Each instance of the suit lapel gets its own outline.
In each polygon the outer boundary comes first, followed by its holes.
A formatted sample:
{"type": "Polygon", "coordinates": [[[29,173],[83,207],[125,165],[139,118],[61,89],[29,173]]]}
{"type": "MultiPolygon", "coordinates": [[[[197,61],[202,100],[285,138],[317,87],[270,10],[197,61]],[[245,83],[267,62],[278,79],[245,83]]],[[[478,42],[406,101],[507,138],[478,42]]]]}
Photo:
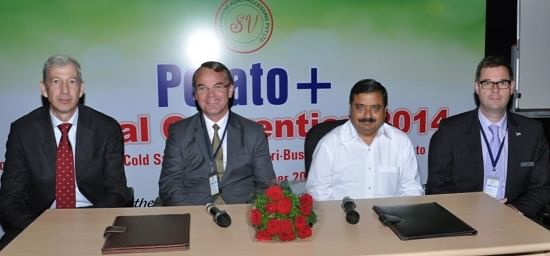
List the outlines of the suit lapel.
{"type": "Polygon", "coordinates": [[[478,115],[478,109],[472,111],[471,119],[470,123],[471,123],[470,127],[466,131],[467,137],[466,135],[467,142],[469,146],[471,157],[465,159],[472,159],[472,165],[474,170],[472,170],[475,179],[475,183],[483,189],[484,166],[483,161],[483,154],[481,144],[481,138],[480,131],[481,127],[478,115]]]}
{"type": "Polygon", "coordinates": [[[517,168],[519,162],[520,156],[524,153],[521,146],[522,144],[520,140],[522,132],[519,127],[517,122],[514,118],[512,114],[508,113],[507,116],[508,134],[507,132],[508,148],[508,158],[506,176],[506,188],[505,194],[508,195],[509,194],[508,190],[515,187],[519,187],[514,184],[515,180],[513,177],[517,177],[518,175],[519,168],[517,168]]]}
{"type": "Polygon", "coordinates": [[[244,135],[243,134],[243,130],[241,124],[237,118],[237,116],[230,111],[228,123],[227,139],[227,162],[225,168],[224,174],[224,178],[222,182],[225,181],[225,177],[229,177],[237,164],[235,161],[239,161],[238,153],[240,149],[244,148],[243,139],[244,135]]]}
{"type": "Polygon", "coordinates": [[[36,126],[34,129],[37,134],[42,153],[43,153],[46,160],[47,165],[43,167],[44,176],[51,180],[51,184],[54,185],[55,183],[55,167],[57,146],[57,142],[56,142],[49,111],[49,108],[45,107],[40,115],[40,120],[36,121],[36,126]]]}
{"type": "Polygon", "coordinates": [[[85,159],[95,155],[90,153],[95,151],[95,146],[99,143],[96,141],[94,142],[95,137],[94,134],[94,125],[89,116],[87,109],[79,105],[79,110],[77,124],[77,131],[75,143],[76,144],[75,153],[75,174],[78,183],[80,177],[82,176],[82,172],[86,169],[83,163],[91,159],[85,159]]]}
{"type": "Polygon", "coordinates": [[[211,149],[210,139],[204,123],[203,117],[201,111],[193,117],[192,123],[194,140],[196,143],[201,155],[204,156],[208,166],[208,176],[210,176],[210,165],[211,151],[206,146],[210,146],[211,149]]]}

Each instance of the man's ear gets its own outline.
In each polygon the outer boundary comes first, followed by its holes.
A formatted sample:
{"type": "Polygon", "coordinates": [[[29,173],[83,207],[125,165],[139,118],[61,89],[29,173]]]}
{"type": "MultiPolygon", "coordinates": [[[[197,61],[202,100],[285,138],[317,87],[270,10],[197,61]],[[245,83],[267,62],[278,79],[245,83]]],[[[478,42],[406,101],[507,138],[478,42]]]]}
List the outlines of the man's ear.
{"type": "Polygon", "coordinates": [[[85,86],[86,88],[84,81],[82,84],[81,82],[80,89],[79,98],[80,98],[84,95],[85,91],[85,86]]]}
{"type": "Polygon", "coordinates": [[[40,81],[40,87],[41,95],[46,98],[48,98],[48,95],[46,85],[43,81],[40,81]]]}

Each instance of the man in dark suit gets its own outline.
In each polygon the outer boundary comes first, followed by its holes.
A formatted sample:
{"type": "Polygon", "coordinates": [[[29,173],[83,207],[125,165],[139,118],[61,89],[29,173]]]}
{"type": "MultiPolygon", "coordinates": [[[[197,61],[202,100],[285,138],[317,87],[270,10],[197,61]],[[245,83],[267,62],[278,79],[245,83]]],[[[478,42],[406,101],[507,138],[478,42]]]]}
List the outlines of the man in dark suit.
{"type": "Polygon", "coordinates": [[[509,101],[515,89],[511,67],[504,59],[497,57],[486,57],[478,64],[475,80],[475,92],[479,99],[479,108],[446,119],[441,122],[439,129],[431,138],[429,151],[428,176],[426,194],[452,193],[482,191],[516,209],[534,220],[541,208],[550,201],[549,169],[549,149],[541,124],[536,121],[507,111],[509,101]]]}
{"type": "Polygon", "coordinates": [[[213,202],[238,203],[245,203],[251,200],[255,193],[261,191],[275,181],[275,175],[270,157],[268,143],[262,127],[254,122],[240,116],[229,109],[234,90],[233,78],[226,66],[218,62],[204,62],[195,72],[193,76],[193,90],[195,99],[201,110],[194,115],[171,125],[165,147],[163,164],[159,181],[159,195],[164,205],[198,205],[213,202]]]}
{"type": "Polygon", "coordinates": [[[43,78],[40,85],[42,96],[48,99],[48,104],[33,111],[12,123],[7,143],[5,169],[1,178],[0,199],[1,224],[5,232],[0,245],[4,246],[25,228],[44,211],[49,208],[102,207],[121,207],[131,204],[132,194],[127,187],[123,161],[123,142],[120,127],[114,119],[83,105],[79,105],[79,99],[83,96],[85,84],[82,80],[79,62],[67,56],[57,55],[49,58],[44,65],[43,78]],[[68,141],[66,162],[61,162],[57,148],[68,141]],[[72,166],[66,170],[67,176],[63,177],[59,170],[61,164],[72,166]],[[58,129],[58,125],[71,127],[65,132],[58,129]],[[67,179],[64,185],[61,179],[67,179]],[[62,186],[67,186],[64,191],[62,186]]]}

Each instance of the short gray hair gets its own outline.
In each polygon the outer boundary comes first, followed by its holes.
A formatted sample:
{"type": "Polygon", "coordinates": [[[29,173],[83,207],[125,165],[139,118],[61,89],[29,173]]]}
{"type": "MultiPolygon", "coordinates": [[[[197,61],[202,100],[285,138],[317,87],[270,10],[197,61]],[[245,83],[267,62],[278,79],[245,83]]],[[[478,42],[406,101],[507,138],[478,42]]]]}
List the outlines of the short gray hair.
{"type": "Polygon", "coordinates": [[[69,56],[63,55],[54,55],[50,57],[49,57],[44,64],[43,69],[43,82],[46,83],[47,76],[49,69],[55,66],[65,66],[70,64],[74,66],[76,68],[79,81],[83,82],[81,71],[81,68],[79,62],[75,59],[69,56]]]}

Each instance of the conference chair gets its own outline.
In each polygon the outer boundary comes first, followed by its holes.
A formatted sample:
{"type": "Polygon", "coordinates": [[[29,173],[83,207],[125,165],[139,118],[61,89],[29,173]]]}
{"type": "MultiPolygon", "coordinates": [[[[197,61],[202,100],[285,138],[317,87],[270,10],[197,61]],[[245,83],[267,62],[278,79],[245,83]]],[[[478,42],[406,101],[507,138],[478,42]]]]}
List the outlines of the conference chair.
{"type": "Polygon", "coordinates": [[[304,153],[305,173],[307,178],[312,159],[312,156],[316,146],[322,137],[329,132],[335,128],[345,123],[347,119],[338,120],[322,122],[313,127],[307,132],[304,144],[304,153]]]}

